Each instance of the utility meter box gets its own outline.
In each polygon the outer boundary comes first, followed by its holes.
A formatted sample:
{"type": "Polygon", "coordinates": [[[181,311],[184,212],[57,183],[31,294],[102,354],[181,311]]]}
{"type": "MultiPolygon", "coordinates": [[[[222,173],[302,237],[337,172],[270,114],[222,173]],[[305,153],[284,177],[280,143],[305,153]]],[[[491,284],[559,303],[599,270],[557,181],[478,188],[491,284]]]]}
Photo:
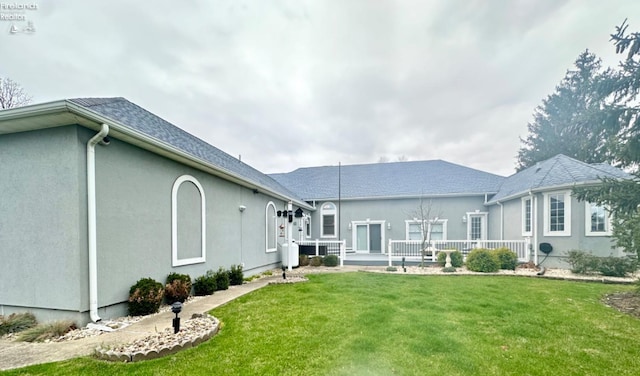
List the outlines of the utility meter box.
{"type": "Polygon", "coordinates": [[[286,267],[290,266],[293,268],[299,266],[299,248],[298,244],[294,243],[291,244],[291,248],[288,243],[284,243],[281,248],[282,250],[282,265],[286,267]]]}

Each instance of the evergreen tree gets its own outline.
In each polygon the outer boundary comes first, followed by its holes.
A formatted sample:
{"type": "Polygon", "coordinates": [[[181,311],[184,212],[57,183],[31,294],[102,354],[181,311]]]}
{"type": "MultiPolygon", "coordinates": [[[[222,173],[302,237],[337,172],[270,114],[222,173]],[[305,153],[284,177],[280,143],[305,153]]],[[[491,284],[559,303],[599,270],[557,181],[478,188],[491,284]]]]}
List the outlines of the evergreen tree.
{"type": "Polygon", "coordinates": [[[611,121],[603,111],[611,82],[612,71],[601,69],[601,60],[587,50],[574,61],[575,69],[569,70],[553,93],[543,100],[542,104],[535,109],[533,121],[528,124],[528,136],[521,140],[522,145],[518,153],[517,169],[521,170],[561,153],[576,159],[589,163],[611,161],[610,142],[613,131],[608,125],[611,121]]]}
{"type": "Polygon", "coordinates": [[[611,152],[618,165],[625,168],[633,175],[633,179],[627,180],[603,179],[602,184],[596,187],[574,189],[574,193],[579,199],[606,205],[613,216],[614,222],[613,235],[618,246],[623,247],[626,251],[634,253],[640,257],[640,119],[640,107],[638,103],[638,95],[640,91],[640,33],[627,34],[626,20],[616,29],[616,33],[611,35],[611,40],[615,43],[617,53],[627,53],[626,58],[620,63],[618,72],[609,79],[607,104],[603,110],[603,117],[609,120],[616,120],[605,122],[610,133],[615,132],[615,143],[611,143],[611,152]]]}

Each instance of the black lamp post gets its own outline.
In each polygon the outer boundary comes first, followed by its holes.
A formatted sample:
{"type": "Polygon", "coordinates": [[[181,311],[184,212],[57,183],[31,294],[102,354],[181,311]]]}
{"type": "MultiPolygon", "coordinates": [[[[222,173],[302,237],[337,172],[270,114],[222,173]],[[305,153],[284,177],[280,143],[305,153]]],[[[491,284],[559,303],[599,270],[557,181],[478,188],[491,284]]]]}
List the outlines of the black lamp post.
{"type": "Polygon", "coordinates": [[[173,322],[174,334],[178,333],[180,329],[180,319],[178,316],[182,309],[182,303],[178,302],[174,302],[171,307],[172,312],[177,316],[173,319],[173,322]]]}

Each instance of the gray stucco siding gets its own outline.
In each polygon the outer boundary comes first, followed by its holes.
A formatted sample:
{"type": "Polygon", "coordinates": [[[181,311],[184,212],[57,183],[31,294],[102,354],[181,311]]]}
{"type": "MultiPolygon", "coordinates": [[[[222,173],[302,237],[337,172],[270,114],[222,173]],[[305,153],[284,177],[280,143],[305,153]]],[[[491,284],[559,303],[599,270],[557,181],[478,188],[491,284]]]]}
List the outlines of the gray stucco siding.
{"type": "Polygon", "coordinates": [[[0,139],[0,210],[0,274],[2,278],[2,287],[0,291],[0,305],[32,307],[65,310],[78,310],[83,290],[81,283],[82,258],[80,254],[87,237],[80,231],[81,223],[79,196],[82,190],[78,177],[84,155],[77,141],[77,126],[58,128],[3,135],[0,139]]]}
{"type": "MultiPolygon", "coordinates": [[[[588,251],[597,256],[622,255],[619,249],[611,249],[614,244],[610,236],[586,236],[586,227],[585,216],[587,215],[584,201],[578,201],[575,197],[571,197],[571,232],[569,236],[563,236],[545,235],[545,211],[544,192],[534,193],[537,204],[533,208],[536,213],[534,217],[537,236],[537,244],[531,244],[538,255],[538,262],[542,261],[545,256],[539,249],[539,243],[550,243],[554,250],[544,262],[544,266],[567,268],[566,257],[569,251],[574,249],[588,251]]],[[[525,238],[522,234],[522,198],[515,198],[503,203],[505,216],[504,227],[506,240],[525,238]]],[[[493,210],[499,210],[498,205],[492,205],[493,210]]],[[[532,233],[532,241],[536,240],[532,233]]]]}
{"type": "MultiPolygon", "coordinates": [[[[389,239],[400,240],[406,239],[406,221],[419,217],[418,213],[420,204],[419,198],[404,198],[402,199],[368,200],[343,200],[340,204],[340,237],[346,240],[347,248],[352,248],[353,229],[349,230],[348,225],[353,221],[385,221],[384,236],[387,243],[389,239]],[[387,228],[390,223],[391,229],[387,228]]],[[[484,207],[484,196],[476,196],[466,197],[437,197],[424,199],[424,207],[427,208],[430,199],[431,203],[430,218],[447,219],[447,239],[467,239],[467,224],[461,219],[469,212],[486,212],[488,208],[484,207]]],[[[320,238],[321,214],[320,208],[324,202],[316,202],[318,209],[312,215],[312,239],[320,238]]],[[[331,201],[337,206],[338,201],[331,201]]]]}
{"type": "MultiPolygon", "coordinates": [[[[150,277],[164,283],[167,275],[172,272],[188,274],[193,278],[202,275],[208,270],[244,263],[247,271],[267,265],[275,265],[280,259],[279,253],[265,253],[265,206],[272,198],[262,194],[254,194],[251,190],[120,141],[115,139],[108,146],[97,149],[96,164],[98,227],[98,250],[99,306],[107,306],[125,301],[130,286],[140,278],[150,277]],[[174,267],[172,263],[171,222],[171,210],[172,188],[176,180],[183,175],[193,176],[202,185],[205,199],[206,223],[206,262],[174,267]],[[248,208],[243,213],[239,209],[240,204],[248,208]]],[[[183,182],[178,191],[178,239],[185,238],[184,242],[179,242],[179,258],[189,258],[199,255],[200,200],[198,190],[189,182],[183,182]]]]}
{"type": "MultiPolygon", "coordinates": [[[[502,207],[504,218],[503,222],[504,230],[504,240],[514,240],[523,239],[527,236],[523,236],[523,226],[522,203],[521,198],[517,198],[503,203],[502,207]]],[[[493,208],[499,212],[500,210],[499,205],[494,205],[493,208]]],[[[496,223],[495,228],[499,228],[500,223],[496,223]]]]}

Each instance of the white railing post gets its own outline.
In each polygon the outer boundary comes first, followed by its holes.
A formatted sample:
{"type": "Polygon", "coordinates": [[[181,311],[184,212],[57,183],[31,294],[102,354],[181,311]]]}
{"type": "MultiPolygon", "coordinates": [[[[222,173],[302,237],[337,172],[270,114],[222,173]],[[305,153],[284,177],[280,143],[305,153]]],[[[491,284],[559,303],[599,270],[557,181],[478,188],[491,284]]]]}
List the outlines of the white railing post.
{"type": "Polygon", "coordinates": [[[434,241],[429,241],[429,247],[431,250],[431,259],[434,264],[437,260],[435,243],[432,242],[434,241]]]}
{"type": "Polygon", "coordinates": [[[340,244],[340,267],[343,267],[344,265],[344,259],[346,256],[346,239],[343,239],[340,244]]]}
{"type": "Polygon", "coordinates": [[[315,242],[315,255],[318,256],[319,256],[319,239],[316,239],[315,242]]]}
{"type": "Polygon", "coordinates": [[[388,250],[388,266],[391,267],[392,265],[392,252],[393,250],[392,245],[392,241],[393,240],[389,239],[388,250]]]}

